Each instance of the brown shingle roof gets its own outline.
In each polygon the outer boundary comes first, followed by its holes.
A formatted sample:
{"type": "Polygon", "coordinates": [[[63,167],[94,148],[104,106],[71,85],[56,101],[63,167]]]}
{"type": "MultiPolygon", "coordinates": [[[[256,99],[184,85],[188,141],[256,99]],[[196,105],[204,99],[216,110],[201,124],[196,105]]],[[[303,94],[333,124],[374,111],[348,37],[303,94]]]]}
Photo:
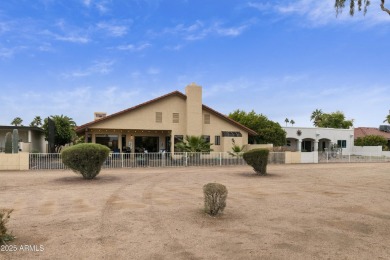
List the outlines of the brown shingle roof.
{"type": "Polygon", "coordinates": [[[390,139],[390,133],[382,131],[381,132],[378,128],[370,127],[359,127],[354,129],[354,138],[356,139],[359,137],[363,137],[369,135],[377,135],[385,137],[386,139],[390,139]]]}
{"type": "MultiPolygon", "coordinates": [[[[132,107],[118,112],[99,119],[90,122],[82,125],[76,128],[76,133],[81,133],[90,126],[98,122],[100,122],[128,112],[133,111],[139,108],[158,101],[171,96],[177,96],[181,98],[185,99],[188,97],[182,93],[178,91],[174,91],[172,92],[167,94],[148,101],[132,107]]],[[[229,123],[233,124],[249,133],[251,135],[257,135],[257,133],[251,129],[239,123],[220,113],[205,105],[202,105],[202,108],[219,117],[224,120],[229,122],[229,123]]]]}

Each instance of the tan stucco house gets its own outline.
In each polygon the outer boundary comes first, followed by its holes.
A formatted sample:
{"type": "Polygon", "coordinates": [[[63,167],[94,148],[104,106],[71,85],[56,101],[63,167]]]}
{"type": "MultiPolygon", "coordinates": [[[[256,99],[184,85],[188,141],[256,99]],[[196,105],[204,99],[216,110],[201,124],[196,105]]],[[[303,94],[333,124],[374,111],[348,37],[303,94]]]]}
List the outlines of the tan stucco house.
{"type": "Polygon", "coordinates": [[[207,106],[202,104],[202,87],[192,83],[185,88],[185,94],[175,91],[157,98],[119,112],[109,115],[105,115],[105,113],[95,113],[95,120],[80,126],[75,130],[79,136],[84,135],[87,142],[98,143],[106,145],[114,152],[159,152],[163,150],[169,152],[174,152],[174,145],[188,135],[202,136],[213,144],[212,149],[216,152],[222,152],[231,151],[233,138],[236,145],[244,145],[248,144],[248,135],[256,135],[256,132],[244,126],[207,106]]]}

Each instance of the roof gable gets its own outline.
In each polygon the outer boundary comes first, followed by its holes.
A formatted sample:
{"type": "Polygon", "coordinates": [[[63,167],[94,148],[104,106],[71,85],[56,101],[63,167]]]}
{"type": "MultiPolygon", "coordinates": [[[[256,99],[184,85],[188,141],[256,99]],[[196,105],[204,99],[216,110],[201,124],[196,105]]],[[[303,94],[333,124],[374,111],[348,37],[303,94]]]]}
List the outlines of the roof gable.
{"type": "MultiPolygon", "coordinates": [[[[118,112],[96,120],[90,122],[82,125],[76,128],[76,133],[81,133],[87,129],[87,128],[92,126],[96,124],[113,118],[138,109],[153,104],[169,97],[176,96],[183,99],[185,99],[188,97],[179,91],[175,91],[140,104],[118,112]]],[[[205,105],[202,105],[202,109],[216,116],[229,123],[234,125],[239,128],[247,132],[251,135],[257,135],[257,133],[251,129],[246,127],[243,125],[205,105]]]]}

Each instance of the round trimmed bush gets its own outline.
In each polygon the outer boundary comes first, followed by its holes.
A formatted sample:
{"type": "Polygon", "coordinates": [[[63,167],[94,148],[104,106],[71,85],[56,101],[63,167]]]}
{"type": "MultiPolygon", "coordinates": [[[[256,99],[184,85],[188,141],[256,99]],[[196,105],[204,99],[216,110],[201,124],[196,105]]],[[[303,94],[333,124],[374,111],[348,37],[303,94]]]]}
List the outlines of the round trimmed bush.
{"type": "Polygon", "coordinates": [[[259,175],[266,175],[267,173],[267,167],[269,151],[268,149],[255,149],[247,151],[243,155],[243,157],[247,164],[253,167],[254,171],[259,175]]]}
{"type": "Polygon", "coordinates": [[[98,175],[100,171],[103,164],[109,155],[110,149],[103,145],[91,143],[82,143],[66,148],[61,152],[62,158],[63,163],[67,166],[73,171],[82,175],[84,179],[92,179],[98,175]]]}

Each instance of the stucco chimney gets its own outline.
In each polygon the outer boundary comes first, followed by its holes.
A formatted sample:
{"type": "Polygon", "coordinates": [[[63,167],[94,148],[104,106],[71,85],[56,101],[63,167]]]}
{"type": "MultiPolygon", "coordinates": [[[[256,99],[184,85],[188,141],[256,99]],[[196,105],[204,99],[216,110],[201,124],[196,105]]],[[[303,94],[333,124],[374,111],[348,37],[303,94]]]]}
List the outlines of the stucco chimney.
{"type": "Polygon", "coordinates": [[[194,83],[192,83],[185,88],[185,92],[187,97],[186,104],[186,111],[187,131],[187,135],[193,135],[198,136],[202,135],[202,87],[194,83]]]}
{"type": "Polygon", "coordinates": [[[96,120],[106,117],[107,113],[105,112],[94,112],[94,120],[96,120]]]}

